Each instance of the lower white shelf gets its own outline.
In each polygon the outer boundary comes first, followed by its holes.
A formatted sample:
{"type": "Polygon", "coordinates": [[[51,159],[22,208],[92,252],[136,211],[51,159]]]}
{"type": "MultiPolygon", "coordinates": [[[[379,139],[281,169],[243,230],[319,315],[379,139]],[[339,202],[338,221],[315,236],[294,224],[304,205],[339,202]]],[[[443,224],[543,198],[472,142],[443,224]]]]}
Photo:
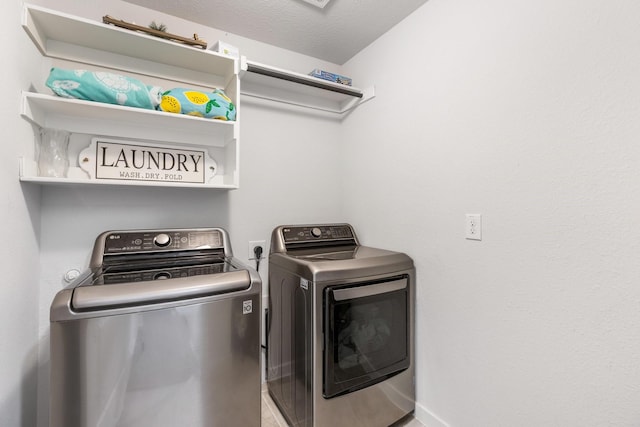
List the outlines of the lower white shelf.
{"type": "Polygon", "coordinates": [[[60,178],[38,176],[36,162],[22,158],[20,160],[20,181],[25,182],[43,185],[66,186],[90,186],[94,185],[128,187],[134,186],[155,187],[171,187],[186,188],[217,189],[230,190],[239,188],[237,184],[231,184],[225,183],[225,175],[215,176],[211,182],[205,184],[189,183],[167,182],[121,180],[116,179],[110,180],[99,180],[87,178],[83,170],[78,167],[69,167],[68,177],[60,178]]]}
{"type": "Polygon", "coordinates": [[[21,115],[30,122],[42,128],[46,127],[64,129],[71,132],[106,135],[117,137],[160,140],[173,143],[223,147],[237,138],[237,123],[232,121],[224,121],[191,116],[81,100],[63,98],[50,95],[28,92],[23,92],[23,101],[21,115]]]}

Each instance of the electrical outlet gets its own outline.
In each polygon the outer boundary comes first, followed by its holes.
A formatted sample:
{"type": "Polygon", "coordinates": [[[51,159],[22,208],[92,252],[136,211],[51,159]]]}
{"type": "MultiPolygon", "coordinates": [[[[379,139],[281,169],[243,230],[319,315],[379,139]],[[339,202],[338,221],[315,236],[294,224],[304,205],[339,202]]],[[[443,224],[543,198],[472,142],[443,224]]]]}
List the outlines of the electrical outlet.
{"type": "Polygon", "coordinates": [[[248,260],[252,260],[256,259],[255,250],[256,247],[262,247],[262,252],[261,259],[266,257],[266,243],[263,239],[259,241],[249,241],[248,244],[248,260]]]}
{"type": "Polygon", "coordinates": [[[481,214],[466,214],[466,222],[465,235],[466,239],[475,240],[482,240],[482,218],[481,214]]]}

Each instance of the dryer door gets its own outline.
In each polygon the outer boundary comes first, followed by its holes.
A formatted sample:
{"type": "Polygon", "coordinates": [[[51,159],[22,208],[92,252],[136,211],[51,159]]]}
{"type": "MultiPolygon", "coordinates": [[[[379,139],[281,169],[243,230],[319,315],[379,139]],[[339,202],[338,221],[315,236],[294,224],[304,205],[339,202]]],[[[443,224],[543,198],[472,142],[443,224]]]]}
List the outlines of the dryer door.
{"type": "Polygon", "coordinates": [[[410,364],[409,335],[409,276],[401,276],[382,281],[327,287],[324,291],[324,314],[323,397],[330,398],[361,389],[382,381],[408,368],[410,364]]]}

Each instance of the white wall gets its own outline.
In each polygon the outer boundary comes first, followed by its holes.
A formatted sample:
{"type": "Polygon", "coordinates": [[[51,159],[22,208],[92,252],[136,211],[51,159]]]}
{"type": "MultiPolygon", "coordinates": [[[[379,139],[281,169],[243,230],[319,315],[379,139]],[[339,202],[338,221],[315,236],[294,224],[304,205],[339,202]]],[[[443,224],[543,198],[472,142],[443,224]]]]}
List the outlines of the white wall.
{"type": "MultiPolygon", "coordinates": [[[[32,150],[32,131],[19,116],[19,93],[37,79],[41,61],[19,25],[20,3],[4,7],[1,30],[7,58],[20,58],[16,67],[6,66],[1,71],[7,91],[0,118],[5,130],[0,185],[5,202],[0,213],[6,243],[0,253],[5,277],[0,296],[0,426],[35,426],[36,378],[40,377],[39,426],[46,408],[48,305],[68,268],[84,268],[95,235],[108,228],[219,225],[229,229],[236,254],[246,260],[247,240],[268,239],[273,226],[285,222],[352,221],[364,243],[405,251],[415,259],[418,271],[417,334],[418,417],[428,426],[631,426],[639,423],[640,344],[639,233],[635,216],[640,206],[640,149],[634,137],[638,134],[640,35],[636,22],[640,7],[636,2],[486,0],[432,0],[348,63],[343,72],[356,78],[360,87],[376,85],[376,98],[360,107],[341,124],[242,98],[241,189],[230,192],[166,189],[42,188],[17,182],[17,157],[32,150]],[[464,213],[483,213],[484,237],[480,243],[463,239],[464,213]]],[[[254,60],[302,72],[325,63],[255,42],[166,18],[172,32],[188,34],[194,27],[204,39],[226,38],[254,60]]],[[[107,14],[143,23],[149,12],[118,0],[34,2],[96,20],[107,14]]]]}
{"type": "Polygon", "coordinates": [[[556,0],[432,0],[345,65],[344,71],[376,85],[377,98],[356,110],[344,125],[345,156],[350,162],[344,171],[346,219],[356,225],[364,242],[404,250],[416,260],[418,281],[417,322],[417,416],[428,426],[637,426],[640,422],[640,285],[640,231],[638,217],[640,206],[640,3],[631,1],[556,0]],[[471,241],[464,238],[465,213],[483,214],[483,241],[471,241]]]}
{"type": "Polygon", "coordinates": [[[6,63],[0,70],[0,75],[3,86],[3,100],[0,104],[0,125],[4,139],[0,145],[0,223],[3,243],[0,247],[0,266],[2,273],[0,288],[0,426],[35,426],[38,344],[38,233],[40,220],[39,207],[39,188],[20,184],[18,180],[18,157],[25,155],[33,155],[33,132],[27,122],[19,119],[21,89],[28,89],[33,75],[34,61],[30,59],[30,53],[35,50],[24,37],[20,24],[21,3],[16,1],[3,4],[0,20],[0,38],[3,42],[3,55],[6,63]],[[21,58],[20,67],[11,65],[17,58],[21,58]]]}

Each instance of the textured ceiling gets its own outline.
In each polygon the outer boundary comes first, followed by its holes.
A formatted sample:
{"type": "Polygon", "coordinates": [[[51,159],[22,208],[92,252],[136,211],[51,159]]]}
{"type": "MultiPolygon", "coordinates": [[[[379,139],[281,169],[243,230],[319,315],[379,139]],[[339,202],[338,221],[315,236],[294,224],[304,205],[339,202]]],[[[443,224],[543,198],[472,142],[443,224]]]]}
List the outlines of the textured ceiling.
{"type": "Polygon", "coordinates": [[[244,37],[256,40],[341,65],[427,1],[428,0],[332,0],[322,9],[300,0],[125,0],[125,1],[244,37]]]}

